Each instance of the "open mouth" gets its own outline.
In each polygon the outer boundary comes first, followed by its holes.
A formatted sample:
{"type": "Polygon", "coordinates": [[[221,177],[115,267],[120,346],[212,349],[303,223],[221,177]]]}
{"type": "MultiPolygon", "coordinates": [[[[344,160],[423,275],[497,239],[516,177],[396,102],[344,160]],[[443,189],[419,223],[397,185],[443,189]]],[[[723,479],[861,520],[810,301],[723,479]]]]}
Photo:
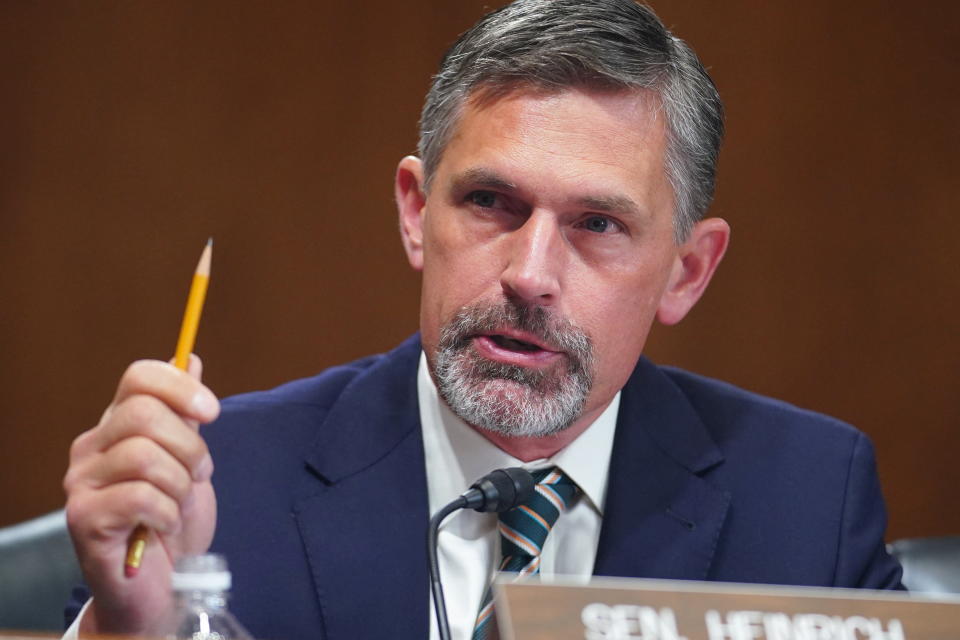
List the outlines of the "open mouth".
{"type": "Polygon", "coordinates": [[[542,351],[542,347],[535,344],[515,339],[505,336],[496,334],[486,336],[499,347],[513,351],[529,352],[542,351]]]}

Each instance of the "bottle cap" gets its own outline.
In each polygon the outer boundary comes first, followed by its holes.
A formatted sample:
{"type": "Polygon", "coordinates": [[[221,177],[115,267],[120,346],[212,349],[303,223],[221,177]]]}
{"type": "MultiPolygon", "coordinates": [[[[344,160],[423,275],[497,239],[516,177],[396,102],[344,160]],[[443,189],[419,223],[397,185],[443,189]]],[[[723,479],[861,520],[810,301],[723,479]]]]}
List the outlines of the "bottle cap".
{"type": "Polygon", "coordinates": [[[171,586],[174,591],[225,591],[231,589],[231,574],[227,569],[226,559],[221,555],[215,554],[185,555],[177,561],[171,577],[171,586]]]}

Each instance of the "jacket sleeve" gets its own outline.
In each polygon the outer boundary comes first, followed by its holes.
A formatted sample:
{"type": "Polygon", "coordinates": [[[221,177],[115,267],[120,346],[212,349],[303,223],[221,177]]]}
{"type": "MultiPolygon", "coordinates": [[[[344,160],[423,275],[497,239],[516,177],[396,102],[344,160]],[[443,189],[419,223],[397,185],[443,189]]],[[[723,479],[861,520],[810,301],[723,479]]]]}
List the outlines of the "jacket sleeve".
{"type": "Polygon", "coordinates": [[[862,434],[858,434],[851,457],[844,500],[834,584],[839,587],[878,589],[904,589],[901,583],[902,568],[897,560],[890,556],[886,549],[884,538],[887,522],[886,510],[880,487],[872,443],[862,434]]]}
{"type": "Polygon", "coordinates": [[[77,585],[73,588],[69,599],[65,606],[64,613],[64,629],[70,628],[91,596],[85,584],[77,585]]]}

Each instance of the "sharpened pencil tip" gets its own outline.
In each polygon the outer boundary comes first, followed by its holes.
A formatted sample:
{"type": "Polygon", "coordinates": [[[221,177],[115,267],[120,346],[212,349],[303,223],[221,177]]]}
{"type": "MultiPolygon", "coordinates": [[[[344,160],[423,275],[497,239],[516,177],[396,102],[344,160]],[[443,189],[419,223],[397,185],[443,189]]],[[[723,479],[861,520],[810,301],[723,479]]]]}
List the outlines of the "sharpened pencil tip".
{"type": "Polygon", "coordinates": [[[212,237],[210,237],[207,242],[203,250],[195,272],[198,275],[209,277],[210,273],[210,267],[212,252],[212,237]]]}

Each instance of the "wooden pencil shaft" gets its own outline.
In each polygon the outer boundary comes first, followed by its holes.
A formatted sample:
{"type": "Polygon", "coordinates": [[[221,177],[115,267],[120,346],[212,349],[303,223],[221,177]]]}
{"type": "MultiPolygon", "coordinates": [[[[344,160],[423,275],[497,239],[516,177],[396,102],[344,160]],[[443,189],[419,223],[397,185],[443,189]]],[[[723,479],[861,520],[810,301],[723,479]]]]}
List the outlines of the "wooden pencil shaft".
{"type": "MultiPolygon", "coordinates": [[[[212,239],[209,239],[202,253],[193,277],[181,326],[174,358],[174,365],[181,370],[187,370],[190,354],[193,350],[208,286],[212,254],[212,239]]],[[[131,535],[125,560],[124,571],[127,577],[135,576],[140,566],[150,531],[142,524],[136,527],[131,535]]]]}
{"type": "Polygon", "coordinates": [[[194,274],[183,318],[175,352],[174,363],[180,370],[186,370],[189,362],[189,356],[194,347],[200,319],[208,285],[212,255],[212,241],[209,240],[203,251],[194,274]]]}

